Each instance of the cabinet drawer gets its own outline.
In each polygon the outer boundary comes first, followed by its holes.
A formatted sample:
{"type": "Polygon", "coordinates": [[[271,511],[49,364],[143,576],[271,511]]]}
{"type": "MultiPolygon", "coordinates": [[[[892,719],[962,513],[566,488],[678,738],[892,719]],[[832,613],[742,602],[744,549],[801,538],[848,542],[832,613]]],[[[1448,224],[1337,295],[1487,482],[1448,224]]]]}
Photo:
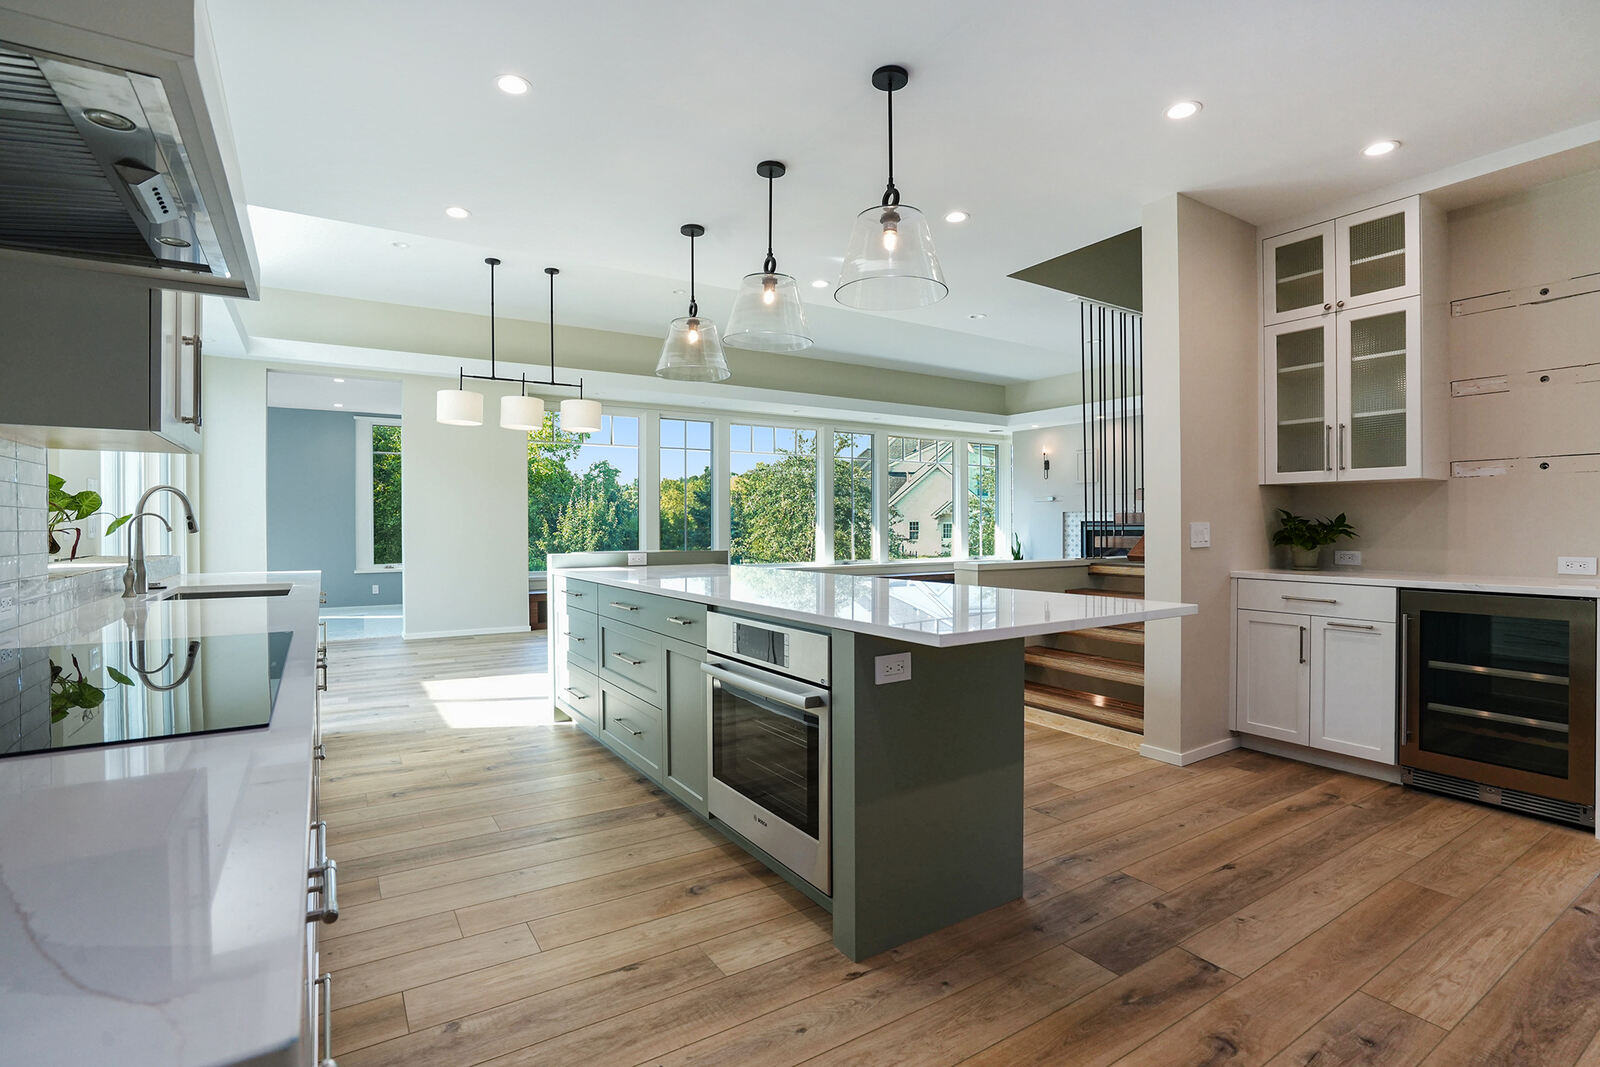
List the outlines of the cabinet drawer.
{"type": "Polygon", "coordinates": [[[566,577],[560,577],[561,588],[568,607],[579,608],[592,612],[596,611],[596,603],[599,598],[597,587],[594,583],[566,577]]]}
{"type": "Polygon", "coordinates": [[[1236,605],[1242,610],[1284,612],[1313,616],[1391,622],[1397,619],[1397,591],[1392,587],[1282,580],[1239,579],[1236,605]]]}
{"type": "Polygon", "coordinates": [[[598,730],[601,718],[602,688],[598,680],[590,672],[575,664],[569,655],[563,689],[557,696],[562,707],[572,713],[593,730],[598,730]]]}
{"type": "Polygon", "coordinates": [[[702,605],[617,587],[602,587],[598,592],[598,611],[602,618],[613,619],[694,644],[704,644],[706,608],[702,605]]]}
{"type": "Polygon", "coordinates": [[[601,678],[608,683],[616,683],[652,705],[660,706],[663,681],[663,655],[660,637],[638,627],[611,621],[601,621],[600,626],[600,653],[598,664],[601,678]]]}
{"type": "Polygon", "coordinates": [[[602,689],[603,712],[602,735],[606,742],[629,756],[654,780],[659,782],[662,756],[662,741],[659,711],[610,686],[602,689]]]}
{"type": "Polygon", "coordinates": [[[565,642],[569,661],[576,661],[592,669],[596,666],[599,653],[599,626],[597,616],[590,612],[581,610],[569,610],[560,617],[563,638],[565,642]]]}

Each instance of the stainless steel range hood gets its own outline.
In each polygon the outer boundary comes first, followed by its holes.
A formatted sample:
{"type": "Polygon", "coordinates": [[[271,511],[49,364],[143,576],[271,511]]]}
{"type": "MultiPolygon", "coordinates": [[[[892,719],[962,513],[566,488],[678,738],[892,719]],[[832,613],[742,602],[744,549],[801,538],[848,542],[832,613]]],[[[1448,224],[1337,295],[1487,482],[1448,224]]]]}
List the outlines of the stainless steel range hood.
{"type": "Polygon", "coordinates": [[[169,39],[142,49],[111,27],[46,22],[15,7],[31,0],[0,0],[0,255],[46,256],[85,267],[142,277],[157,287],[250,297],[257,295],[257,267],[237,179],[230,180],[233,149],[212,61],[203,7],[173,5],[156,24],[169,29],[176,23],[192,47],[174,54],[169,39]]]}

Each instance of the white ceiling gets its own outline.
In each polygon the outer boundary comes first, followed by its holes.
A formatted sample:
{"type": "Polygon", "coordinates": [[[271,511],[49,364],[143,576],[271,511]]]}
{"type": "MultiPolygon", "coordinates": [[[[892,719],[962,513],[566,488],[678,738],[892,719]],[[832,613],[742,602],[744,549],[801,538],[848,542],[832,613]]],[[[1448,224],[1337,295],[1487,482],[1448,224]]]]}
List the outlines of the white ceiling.
{"type": "Polygon", "coordinates": [[[559,322],[653,334],[684,305],[688,252],[679,224],[705,223],[699,258],[703,311],[724,318],[739,277],[758,268],[764,249],[764,187],[754,163],[778,157],[791,169],[776,185],[779,267],[801,280],[819,349],[876,363],[997,380],[1033,380],[1076,367],[1076,308],[1066,296],[1005,277],[1011,272],[1137,225],[1141,205],[1180,190],[1257,224],[1277,220],[1600,118],[1593,57],[1600,53],[1600,5],[1589,0],[1527,0],[1511,12],[1501,0],[1357,0],[1315,5],[1266,0],[988,3],[930,0],[915,4],[686,2],[474,0],[466,3],[211,0],[210,8],[248,200],[253,214],[265,285],[479,312],[486,304],[485,254],[503,258],[502,313],[544,318],[544,265],[560,265],[559,322]],[[883,96],[867,84],[872,68],[888,61],[907,65],[912,82],[896,99],[896,176],[906,200],[931,214],[952,296],[923,311],[877,316],[841,309],[811,279],[834,279],[854,213],[876,202],[883,188],[883,96]],[[525,97],[505,97],[491,83],[503,71],[524,74],[534,85],[525,97]],[[1171,101],[1202,99],[1201,115],[1177,124],[1161,116],[1171,101]],[[1389,158],[1365,159],[1360,147],[1383,136],[1405,143],[1389,158]],[[941,221],[955,207],[973,215],[960,227],[941,221]],[[443,216],[449,203],[472,210],[466,222],[443,216]]]}
{"type": "Polygon", "coordinates": [[[267,376],[267,403],[269,407],[323,410],[341,410],[353,413],[400,415],[403,387],[399,380],[270,371],[267,376]]]}

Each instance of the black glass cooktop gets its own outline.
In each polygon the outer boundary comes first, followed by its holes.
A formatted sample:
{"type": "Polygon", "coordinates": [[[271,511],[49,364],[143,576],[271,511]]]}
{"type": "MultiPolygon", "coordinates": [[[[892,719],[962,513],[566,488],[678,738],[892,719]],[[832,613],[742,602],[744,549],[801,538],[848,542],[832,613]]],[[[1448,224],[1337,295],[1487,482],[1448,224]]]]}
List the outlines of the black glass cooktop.
{"type": "Polygon", "coordinates": [[[0,650],[0,757],[79,748],[111,746],[184,736],[260,728],[269,725],[292,635],[288,632],[207,636],[190,639],[109,642],[0,650]]]}

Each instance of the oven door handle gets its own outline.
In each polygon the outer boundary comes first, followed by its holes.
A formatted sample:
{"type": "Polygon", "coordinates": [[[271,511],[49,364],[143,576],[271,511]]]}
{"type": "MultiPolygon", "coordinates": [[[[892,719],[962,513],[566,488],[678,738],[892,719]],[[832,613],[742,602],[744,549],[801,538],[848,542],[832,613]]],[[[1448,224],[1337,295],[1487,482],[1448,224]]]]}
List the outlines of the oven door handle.
{"type": "Polygon", "coordinates": [[[734,670],[709,662],[701,662],[700,667],[703,672],[727,686],[747,691],[799,711],[813,711],[828,706],[828,695],[826,691],[808,686],[789,686],[734,670]]]}

